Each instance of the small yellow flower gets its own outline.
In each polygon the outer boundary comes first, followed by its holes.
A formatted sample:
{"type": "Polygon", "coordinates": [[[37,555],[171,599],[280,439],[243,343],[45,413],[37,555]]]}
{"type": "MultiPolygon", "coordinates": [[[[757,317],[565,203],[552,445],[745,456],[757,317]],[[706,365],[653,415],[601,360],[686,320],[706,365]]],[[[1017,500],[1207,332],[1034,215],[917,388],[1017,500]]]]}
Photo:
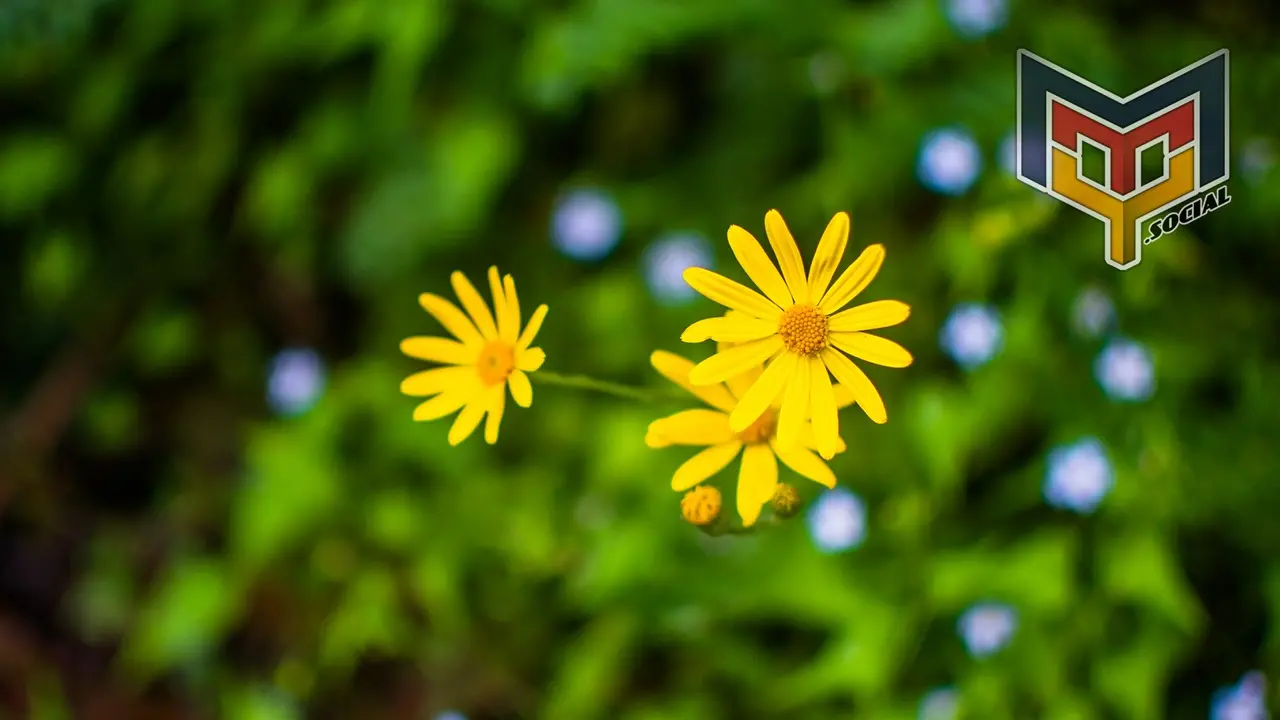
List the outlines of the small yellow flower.
{"type": "Polygon", "coordinates": [[[712,523],[719,518],[722,507],[722,495],[717,488],[709,486],[698,486],[686,493],[681,502],[681,511],[683,519],[692,524],[704,527],[712,523]]]}
{"type": "Polygon", "coordinates": [[[755,237],[741,227],[731,225],[727,236],[735,257],[761,293],[704,268],[687,268],[683,278],[700,294],[738,313],[694,322],[681,337],[686,342],[720,341],[735,344],[698,364],[688,378],[696,386],[714,385],[767,362],[767,368],[741,397],[729,419],[733,432],[744,432],[781,399],[777,431],[782,446],[795,445],[806,422],[811,420],[819,453],[828,460],[835,454],[839,436],[836,396],[830,378],[849,390],[869,417],[878,424],[888,421],[884,402],[869,378],[846,354],[883,366],[899,368],[911,365],[912,355],[897,343],[865,332],[897,325],[909,318],[909,306],[896,300],[876,301],[841,311],[876,277],[884,258],[883,245],[870,246],[832,283],[847,245],[850,223],[847,213],[836,213],[823,235],[807,274],[797,245],[778,211],[770,210],[765,219],[766,234],[781,267],[775,266],[755,237]]]}
{"type": "MultiPolygon", "coordinates": [[[[812,452],[815,442],[811,426],[806,421],[801,428],[801,443],[790,447],[779,444],[775,435],[778,406],[771,406],[751,425],[739,432],[731,430],[730,416],[744,394],[761,374],[763,368],[755,368],[722,384],[695,386],[688,379],[694,364],[686,359],[665,351],[655,351],[650,361],[658,372],[709,405],[711,409],[690,409],[656,420],[649,425],[645,440],[650,448],[660,448],[678,445],[705,448],[681,465],[674,473],[671,484],[673,491],[683,492],[700,484],[726,467],[741,453],[743,458],[739,469],[737,493],[737,509],[745,527],[752,526],[774,494],[778,483],[778,460],[800,475],[830,488],[835,486],[836,478],[826,463],[812,452]]],[[[854,402],[853,395],[841,392],[836,401],[842,408],[854,402]]],[[[846,448],[837,436],[837,453],[846,448]]]]}
{"type": "Polygon", "coordinates": [[[430,293],[421,294],[418,302],[456,339],[417,336],[406,339],[400,345],[401,351],[411,357],[448,366],[418,372],[402,381],[401,391],[408,396],[430,397],[414,410],[414,421],[437,420],[460,410],[448,434],[449,443],[456,446],[472,434],[487,414],[484,433],[485,441],[490,444],[496,443],[505,404],[505,389],[509,388],[513,400],[522,407],[529,407],[532,401],[532,388],[527,374],[539,370],[546,356],[540,348],[530,347],[548,311],[546,304],[536,308],[522,334],[519,303],[512,275],[501,278],[496,267],[490,267],[488,273],[496,318],[474,287],[460,271],[452,273],[451,282],[466,314],[450,301],[430,293]]]}

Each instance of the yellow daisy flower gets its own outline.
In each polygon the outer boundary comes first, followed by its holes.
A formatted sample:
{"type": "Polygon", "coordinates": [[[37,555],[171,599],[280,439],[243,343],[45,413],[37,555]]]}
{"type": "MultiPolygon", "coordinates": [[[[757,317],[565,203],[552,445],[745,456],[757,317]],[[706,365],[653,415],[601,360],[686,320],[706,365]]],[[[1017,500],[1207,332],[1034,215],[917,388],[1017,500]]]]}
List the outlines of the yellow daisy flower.
{"type": "Polygon", "coordinates": [[[544,303],[536,309],[522,332],[519,303],[512,275],[501,278],[496,267],[490,267],[488,272],[495,313],[491,313],[483,298],[461,272],[452,273],[451,282],[466,314],[450,301],[430,293],[421,294],[418,301],[455,339],[419,336],[406,339],[400,345],[401,351],[411,357],[448,366],[418,372],[402,381],[401,392],[410,396],[430,398],[416,407],[414,421],[437,420],[460,410],[448,434],[449,444],[456,446],[472,434],[487,414],[484,433],[485,441],[491,445],[496,442],[505,404],[505,389],[509,388],[513,400],[522,407],[529,407],[532,401],[532,389],[528,375],[541,367],[545,359],[543,349],[530,347],[549,309],[544,303]]]}
{"type": "Polygon", "coordinates": [[[688,268],[683,275],[689,285],[706,297],[739,313],[695,322],[681,336],[686,343],[713,340],[735,343],[695,366],[688,379],[695,386],[714,385],[767,362],[767,367],[742,396],[730,416],[730,430],[743,433],[780,400],[777,435],[783,446],[795,445],[810,420],[820,454],[829,460],[837,450],[839,431],[836,397],[829,375],[849,391],[874,423],[888,421],[884,402],[867,375],[850,360],[849,355],[883,366],[899,368],[912,364],[912,355],[897,343],[865,332],[897,325],[908,319],[910,308],[896,299],[877,301],[841,310],[874,280],[886,253],[880,243],[869,247],[832,283],[848,242],[850,222],[847,213],[836,213],[825,230],[807,274],[797,246],[780,213],[771,209],[765,217],[766,234],[781,268],[775,266],[754,236],[739,226],[730,226],[727,238],[738,261],[761,293],[704,268],[688,268]]]}
{"type": "MultiPolygon", "coordinates": [[[[750,369],[725,383],[697,386],[688,379],[695,363],[669,352],[655,351],[650,362],[662,375],[691,393],[711,407],[686,410],[650,423],[645,441],[650,448],[662,448],[676,445],[705,447],[675,470],[671,484],[673,491],[683,492],[703,482],[726,467],[741,453],[737,493],[737,508],[745,528],[753,525],[774,494],[778,483],[778,460],[798,474],[830,488],[836,485],[835,475],[821,458],[814,455],[815,443],[812,429],[807,422],[802,424],[799,444],[784,447],[775,436],[779,405],[775,404],[767,408],[750,426],[737,433],[731,429],[730,418],[743,397],[764,371],[763,367],[750,369]]],[[[842,392],[836,402],[841,408],[854,403],[853,395],[842,392]]],[[[836,452],[845,450],[845,444],[837,437],[836,452]]]]}

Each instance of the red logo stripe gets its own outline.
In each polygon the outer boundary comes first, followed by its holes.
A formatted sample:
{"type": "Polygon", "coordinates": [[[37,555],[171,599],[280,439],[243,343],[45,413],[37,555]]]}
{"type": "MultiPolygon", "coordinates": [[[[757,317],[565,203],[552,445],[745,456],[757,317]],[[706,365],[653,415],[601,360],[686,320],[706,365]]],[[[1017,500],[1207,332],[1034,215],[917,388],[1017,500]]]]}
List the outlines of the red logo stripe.
{"type": "Polygon", "coordinates": [[[1082,135],[1097,144],[1109,149],[1111,190],[1121,196],[1132,192],[1137,185],[1136,152],[1137,148],[1165,134],[1169,135],[1168,150],[1170,154],[1194,140],[1195,134],[1194,102],[1190,98],[1184,103],[1152,120],[1125,133],[1119,133],[1061,103],[1052,102],[1052,141],[1074,153],[1077,145],[1077,136],[1082,135]]]}

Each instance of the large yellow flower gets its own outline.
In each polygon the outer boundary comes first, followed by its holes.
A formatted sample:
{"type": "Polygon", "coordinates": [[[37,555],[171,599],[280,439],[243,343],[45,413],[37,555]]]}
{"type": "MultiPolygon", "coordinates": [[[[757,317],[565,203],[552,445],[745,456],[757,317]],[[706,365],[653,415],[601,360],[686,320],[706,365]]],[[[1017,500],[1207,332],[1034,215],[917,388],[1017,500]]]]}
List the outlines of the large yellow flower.
{"type": "Polygon", "coordinates": [[[421,294],[418,301],[455,339],[421,336],[408,338],[401,343],[401,351],[408,356],[448,366],[419,372],[406,378],[400,386],[405,395],[429,398],[414,410],[414,421],[428,421],[442,418],[461,409],[448,434],[449,443],[456,446],[472,434],[487,414],[484,436],[487,443],[495,444],[505,404],[505,389],[509,388],[513,400],[523,408],[532,403],[532,389],[527,373],[539,370],[546,356],[540,348],[530,347],[548,311],[546,304],[536,308],[522,334],[519,303],[512,275],[500,279],[497,267],[490,267],[488,273],[497,320],[474,287],[460,271],[452,273],[451,282],[466,314],[450,301],[430,293],[421,294]]]}
{"type": "MultiPolygon", "coordinates": [[[[749,427],[737,432],[730,428],[730,417],[744,395],[761,374],[763,366],[750,369],[722,384],[695,386],[688,379],[694,362],[665,351],[655,351],[650,361],[660,373],[704,402],[712,408],[689,409],[650,423],[645,441],[651,449],[677,445],[705,447],[675,470],[671,484],[673,490],[683,492],[703,482],[726,467],[741,453],[742,457],[738,477],[737,508],[745,527],[756,523],[764,505],[772,498],[778,483],[778,460],[800,475],[830,488],[835,486],[837,479],[826,463],[811,451],[816,448],[812,430],[806,421],[802,424],[799,444],[782,446],[775,436],[778,405],[769,406],[749,427]]],[[[853,395],[840,392],[835,401],[841,408],[854,402],[853,395]]],[[[837,437],[836,452],[845,450],[843,442],[837,437]]]]}
{"type": "Polygon", "coordinates": [[[909,317],[909,306],[896,300],[881,300],[841,310],[869,285],[879,271],[885,254],[882,244],[871,245],[832,283],[847,245],[850,223],[847,213],[837,213],[826,228],[807,274],[797,245],[778,211],[770,210],[765,219],[766,232],[782,273],[748,231],[735,225],[728,229],[728,240],[739,263],[761,293],[704,268],[689,268],[683,274],[689,285],[707,298],[738,312],[693,323],[681,337],[686,342],[717,341],[735,343],[695,366],[688,379],[696,386],[714,385],[768,362],[767,367],[742,396],[730,416],[730,430],[743,433],[780,400],[777,433],[781,446],[797,445],[807,421],[811,420],[817,449],[824,458],[831,459],[839,443],[837,403],[830,376],[847,389],[875,423],[888,421],[884,402],[869,378],[846,354],[887,367],[906,367],[913,361],[910,353],[895,342],[864,332],[900,324],[909,317]]]}

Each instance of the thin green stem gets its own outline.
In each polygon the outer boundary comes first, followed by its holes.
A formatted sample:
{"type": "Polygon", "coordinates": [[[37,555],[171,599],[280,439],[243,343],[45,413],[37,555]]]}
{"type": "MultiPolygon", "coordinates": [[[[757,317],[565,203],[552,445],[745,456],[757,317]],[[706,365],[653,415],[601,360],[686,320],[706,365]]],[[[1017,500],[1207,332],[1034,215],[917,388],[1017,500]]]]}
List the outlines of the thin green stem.
{"type": "Polygon", "coordinates": [[[632,387],[579,374],[563,374],[542,370],[530,374],[531,381],[542,384],[598,392],[623,399],[653,404],[672,399],[674,395],[632,387]]]}

